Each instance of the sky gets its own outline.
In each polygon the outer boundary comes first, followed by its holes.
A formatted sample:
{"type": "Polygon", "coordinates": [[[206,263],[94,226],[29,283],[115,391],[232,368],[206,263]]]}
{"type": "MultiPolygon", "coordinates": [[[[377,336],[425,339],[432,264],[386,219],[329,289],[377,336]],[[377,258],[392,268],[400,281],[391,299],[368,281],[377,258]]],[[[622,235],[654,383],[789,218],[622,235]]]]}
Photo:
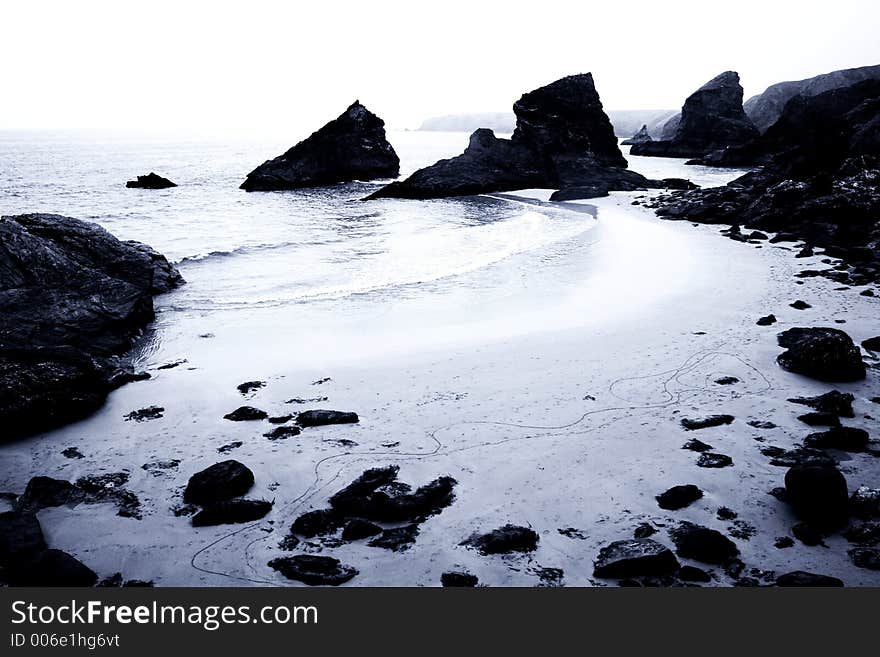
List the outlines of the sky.
{"type": "Polygon", "coordinates": [[[591,71],[604,105],[608,109],[678,109],[687,95],[721,71],[738,70],[747,97],[778,81],[804,78],[836,69],[880,63],[880,4],[874,0],[799,1],[739,0],[734,3],[680,0],[658,2],[518,1],[445,0],[431,3],[381,0],[304,2],[256,0],[235,2],[190,0],[135,2],[94,0],[3,2],[0,32],[0,129],[89,129],[227,135],[306,134],[341,113],[356,98],[382,117],[390,128],[416,128],[424,118],[452,113],[508,110],[520,94],[569,74],[591,71]]]}

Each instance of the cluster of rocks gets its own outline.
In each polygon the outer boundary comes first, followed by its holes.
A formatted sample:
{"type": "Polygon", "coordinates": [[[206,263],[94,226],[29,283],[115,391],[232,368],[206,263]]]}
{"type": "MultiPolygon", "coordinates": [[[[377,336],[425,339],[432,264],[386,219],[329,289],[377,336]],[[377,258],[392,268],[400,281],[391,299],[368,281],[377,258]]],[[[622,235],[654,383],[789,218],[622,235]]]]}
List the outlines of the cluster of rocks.
{"type": "Polygon", "coordinates": [[[441,161],[417,171],[405,180],[393,182],[370,195],[367,199],[386,198],[424,199],[507,191],[528,188],[552,188],[560,191],[551,200],[569,200],[607,195],[609,190],[627,191],[651,188],[681,188],[676,182],[654,181],[627,169],[627,163],[620,150],[610,121],[604,111],[590,73],[566,77],[523,95],[513,106],[517,125],[510,139],[500,139],[489,129],[478,129],[471,136],[467,149],[459,156],[441,161]]]}
{"type": "MultiPolygon", "coordinates": [[[[330,497],[328,508],[309,511],[297,517],[291,525],[289,534],[282,540],[281,547],[288,550],[296,549],[301,542],[319,538],[324,546],[331,546],[368,539],[367,546],[397,551],[407,550],[415,543],[421,523],[440,512],[454,502],[454,488],[457,482],[452,477],[442,476],[414,490],[410,485],[397,480],[399,466],[390,465],[385,467],[368,469],[348,485],[330,497]]],[[[309,584],[337,585],[354,577],[359,571],[332,558],[309,555],[275,558],[268,565],[286,577],[309,584]]]]}
{"type": "Polygon", "coordinates": [[[0,423],[4,439],[14,439],[39,433],[85,417],[101,406],[112,389],[139,378],[123,355],[154,316],[153,296],[178,287],[184,282],[177,270],[162,256],[142,243],[120,241],[98,225],[58,215],[29,214],[0,217],[0,352],[0,423]]]}
{"type": "MultiPolygon", "coordinates": [[[[271,424],[277,426],[262,435],[272,440],[278,440],[285,439],[299,435],[303,428],[341,424],[359,423],[359,416],[354,412],[323,409],[313,409],[302,411],[296,414],[289,413],[275,416],[271,416],[264,410],[248,405],[244,405],[225,415],[224,419],[236,422],[245,422],[266,420],[271,424]]],[[[238,385],[238,390],[243,394],[248,394],[263,387],[265,382],[253,381],[238,385]]],[[[290,400],[290,403],[307,401],[305,400],[290,400]]],[[[326,397],[320,399],[326,400],[326,397]]]]}
{"type": "Polygon", "coordinates": [[[254,484],[254,473],[243,464],[235,460],[226,460],[215,464],[192,475],[184,491],[183,499],[186,504],[202,506],[200,510],[192,517],[192,526],[209,526],[250,522],[265,517],[271,510],[274,502],[242,498],[254,484]]]}

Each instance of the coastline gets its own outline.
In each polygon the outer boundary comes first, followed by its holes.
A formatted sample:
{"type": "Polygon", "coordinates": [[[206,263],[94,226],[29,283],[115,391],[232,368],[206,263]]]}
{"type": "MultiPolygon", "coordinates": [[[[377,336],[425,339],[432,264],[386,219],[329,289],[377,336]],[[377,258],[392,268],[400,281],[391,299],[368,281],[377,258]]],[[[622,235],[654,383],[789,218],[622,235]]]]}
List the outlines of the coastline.
{"type": "MultiPolygon", "coordinates": [[[[791,326],[833,326],[836,318],[857,343],[873,335],[878,301],[819,277],[798,281],[793,274],[820,261],[821,255],[795,261],[792,245],[746,244],[720,238],[716,227],[662,221],[630,201],[644,193],[617,193],[588,203],[598,208],[599,223],[579,236],[590,256],[586,278],[556,299],[557,289],[539,278],[521,297],[497,301],[522,312],[505,314],[504,323],[479,326],[479,315],[451,332],[448,324],[411,342],[412,325],[395,322],[392,334],[373,334],[363,316],[349,331],[315,342],[291,345],[284,328],[263,341],[246,326],[223,325],[191,352],[176,354],[188,362],[116,391],[102,410],[87,420],[43,436],[0,446],[0,456],[7,464],[0,490],[20,492],[32,475],[66,478],[129,469],[129,488],[141,498],[144,519],[119,518],[110,504],[45,509],[38,514],[50,546],[71,552],[103,577],[116,572],[160,585],[291,584],[265,566],[296,515],[318,507],[366,468],[399,463],[401,480],[420,485],[446,473],[458,479],[455,503],[421,525],[421,533],[411,549],[399,553],[355,543],[321,551],[361,570],[348,585],[439,585],[440,574],[456,565],[470,570],[486,585],[537,585],[545,568],[561,568],[566,586],[590,585],[594,558],[604,544],[630,536],[640,521],[664,522],[656,538],[668,545],[665,529],[684,519],[728,533],[732,526],[714,515],[720,505],[734,509],[757,533],[749,539],[735,539],[747,567],[784,572],[801,569],[839,577],[848,585],[880,585],[880,573],[853,567],[839,534],[827,540],[829,548],[796,545],[780,551],[772,543],[796,522],[787,507],[767,493],[781,483],[786,469],[770,465],[758,448],[771,444],[789,449],[813,430],[795,418],[803,409],[784,399],[836,389],[856,395],[854,425],[867,428],[880,390],[872,369],[864,382],[831,386],[785,372],[776,365],[776,334],[791,326]],[[170,511],[191,474],[225,457],[240,460],[254,471],[257,482],[249,497],[277,500],[267,518],[251,525],[196,528],[170,511]],[[318,406],[358,412],[359,425],[313,428],[285,441],[267,441],[265,422],[226,422],[221,416],[245,402],[274,414],[318,406]],[[508,522],[532,526],[541,538],[532,556],[486,557],[457,545],[475,531],[487,531],[508,522]],[[737,419],[730,426],[702,430],[697,435],[734,459],[732,468],[697,468],[695,454],[680,447],[692,435],[680,428],[679,419],[728,412],[737,419]],[[706,492],[702,500],[681,511],[660,511],[653,497],[673,485],[694,483],[706,492]],[[153,404],[165,407],[164,418],[141,423],[123,421],[125,413],[153,404]],[[234,389],[237,384],[258,377],[268,385],[245,399],[234,389]],[[159,459],[180,459],[179,467],[153,474],[140,466],[159,459]],[[302,407],[283,403],[293,397],[328,396],[327,402],[302,407]],[[240,347],[211,362],[217,339],[240,347]],[[746,425],[747,419],[770,419],[779,427],[765,431],[746,425]],[[758,317],[773,312],[781,321],[772,327],[755,326],[758,317]],[[741,379],[736,386],[715,386],[711,380],[727,374],[741,379]],[[244,444],[224,457],[215,449],[238,439],[244,444]],[[71,461],[60,453],[75,445],[87,456],[71,461]],[[787,306],[800,297],[814,306],[801,312],[787,306]],[[575,308],[556,323],[545,321],[561,308],[575,308]],[[578,528],[584,539],[559,534],[564,528],[578,528]],[[340,446],[339,439],[356,441],[358,446],[340,446]],[[331,348],[349,340],[348,350],[331,348]]],[[[878,480],[880,460],[864,452],[840,463],[851,490],[878,480]]],[[[143,362],[153,371],[174,354],[146,348],[143,362]]],[[[393,319],[426,310],[415,302],[387,309],[393,319]]],[[[714,585],[732,582],[719,567],[714,585]]]]}

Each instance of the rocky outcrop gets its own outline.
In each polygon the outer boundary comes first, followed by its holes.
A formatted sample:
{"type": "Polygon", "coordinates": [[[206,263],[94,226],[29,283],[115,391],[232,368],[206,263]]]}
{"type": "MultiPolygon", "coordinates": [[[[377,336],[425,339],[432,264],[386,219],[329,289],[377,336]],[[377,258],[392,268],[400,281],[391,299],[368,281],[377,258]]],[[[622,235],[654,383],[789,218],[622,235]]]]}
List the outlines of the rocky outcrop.
{"type": "Polygon", "coordinates": [[[758,131],[742,109],[743,92],[737,72],[727,71],[714,78],[688,97],[683,105],[680,119],[671,138],[637,144],[630,151],[632,155],[675,157],[699,157],[712,151],[746,143],[758,136],[758,131]]]}
{"type": "Polygon", "coordinates": [[[814,246],[824,247],[826,256],[844,259],[846,267],[815,272],[841,283],[858,285],[880,280],[880,116],[880,80],[868,80],[854,85],[811,96],[798,96],[788,102],[780,118],[764,135],[741,147],[728,149],[703,158],[704,163],[716,165],[763,165],[762,169],[746,174],[723,187],[672,194],[658,199],[655,204],[661,217],[704,223],[720,223],[778,232],[793,240],[799,238],[814,246]]]}
{"type": "Polygon", "coordinates": [[[624,145],[632,145],[650,142],[654,140],[649,133],[646,125],[642,125],[642,127],[631,137],[621,142],[624,145]]]}
{"type": "Polygon", "coordinates": [[[179,273],[165,258],[142,243],[121,241],[95,224],[57,215],[29,214],[0,218],[0,422],[3,438],[11,439],[38,433],[85,417],[101,406],[110,390],[134,379],[132,369],[121,357],[154,316],[152,296],[171,290],[184,283],[179,273]]]}
{"type": "MultiPolygon", "coordinates": [[[[419,170],[403,181],[393,182],[367,198],[401,198],[422,199],[516,190],[530,187],[553,188],[589,186],[598,175],[611,182],[610,189],[617,189],[616,177],[631,186],[634,174],[626,171],[627,164],[619,149],[611,124],[603,109],[591,73],[566,77],[524,95],[512,106],[518,123],[510,139],[498,139],[490,129],[480,129],[474,132],[464,153],[419,170]]],[[[650,181],[639,176],[639,185],[650,187],[650,181]]]]}
{"type": "Polygon", "coordinates": [[[249,173],[241,188],[247,191],[276,191],[329,185],[357,180],[367,180],[396,177],[399,172],[399,158],[386,138],[383,120],[355,101],[344,113],[280,156],[264,163],[249,173]]]}
{"type": "Polygon", "coordinates": [[[126,188],[135,188],[156,190],[169,188],[178,186],[168,179],[151,172],[146,175],[137,176],[136,180],[127,181],[126,188]]]}
{"type": "Polygon", "coordinates": [[[743,109],[762,134],[779,119],[788,101],[796,96],[814,96],[831,90],[850,86],[865,80],[880,78],[880,65],[875,65],[835,71],[802,80],[781,82],[770,86],[763,92],[748,99],[743,105],[743,109]]]}
{"type": "Polygon", "coordinates": [[[865,379],[866,369],[859,350],[848,334],[838,329],[821,328],[793,328],[780,333],[777,338],[780,346],[787,349],[776,358],[783,369],[823,381],[834,382],[850,382],[865,379]]]}

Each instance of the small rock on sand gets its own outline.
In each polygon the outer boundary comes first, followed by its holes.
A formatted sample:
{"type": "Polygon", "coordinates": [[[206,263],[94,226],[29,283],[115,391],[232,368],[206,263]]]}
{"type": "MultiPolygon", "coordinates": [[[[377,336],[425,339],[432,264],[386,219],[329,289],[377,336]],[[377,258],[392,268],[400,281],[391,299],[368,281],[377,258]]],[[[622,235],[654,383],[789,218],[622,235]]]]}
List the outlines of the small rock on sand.
{"type": "Polygon", "coordinates": [[[508,524],[485,534],[474,534],[460,544],[477,549],[482,555],[501,554],[516,552],[531,552],[536,549],[539,539],[538,534],[531,529],[526,527],[508,524]]]}
{"type": "Polygon", "coordinates": [[[678,510],[688,506],[697,500],[703,497],[703,492],[695,485],[691,484],[674,486],[655,497],[660,508],[667,510],[678,510]]]}
{"type": "Polygon", "coordinates": [[[316,555],[298,555],[294,556],[277,558],[270,561],[268,565],[289,579],[300,581],[308,585],[324,585],[337,586],[350,580],[358,574],[358,570],[354,567],[342,564],[338,559],[316,555]]]}
{"type": "Polygon", "coordinates": [[[184,501],[188,503],[205,504],[233,498],[245,494],[254,485],[254,476],[251,470],[241,463],[235,460],[221,461],[191,476],[184,493],[184,501]]]}
{"type": "Polygon", "coordinates": [[[681,425],[687,430],[697,430],[731,424],[735,419],[733,416],[725,414],[718,414],[696,419],[687,418],[681,419],[681,425]]]}

